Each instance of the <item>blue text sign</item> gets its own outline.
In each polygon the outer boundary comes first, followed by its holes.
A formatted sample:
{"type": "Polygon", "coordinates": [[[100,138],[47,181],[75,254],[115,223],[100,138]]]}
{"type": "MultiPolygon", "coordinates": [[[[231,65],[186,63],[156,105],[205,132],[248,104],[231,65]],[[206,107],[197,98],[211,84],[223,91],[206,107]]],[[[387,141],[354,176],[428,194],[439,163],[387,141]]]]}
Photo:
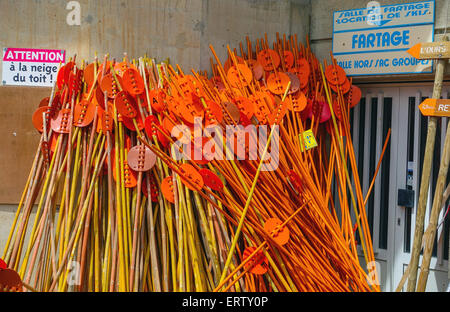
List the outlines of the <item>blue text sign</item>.
{"type": "Polygon", "coordinates": [[[434,41],[434,31],[435,1],[426,1],[393,5],[379,6],[376,1],[369,1],[368,8],[333,12],[333,54],[340,66],[344,68],[347,74],[352,76],[367,75],[398,74],[415,73],[432,73],[432,60],[417,60],[405,51],[418,43],[434,41]]]}

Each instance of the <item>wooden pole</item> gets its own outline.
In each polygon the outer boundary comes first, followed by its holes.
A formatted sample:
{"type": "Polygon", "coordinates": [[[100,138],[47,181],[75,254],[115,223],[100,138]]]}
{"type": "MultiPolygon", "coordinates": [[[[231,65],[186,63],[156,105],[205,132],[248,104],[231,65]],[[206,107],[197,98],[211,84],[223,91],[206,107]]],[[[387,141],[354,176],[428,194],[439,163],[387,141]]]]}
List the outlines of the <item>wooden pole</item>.
{"type": "Polygon", "coordinates": [[[448,123],[443,153],[440,166],[434,197],[432,209],[431,211],[429,224],[423,236],[424,244],[424,250],[421,269],[416,291],[421,292],[425,291],[428,277],[429,269],[434,243],[440,211],[442,206],[443,193],[449,167],[450,153],[450,123],[448,123]]]}
{"type": "MultiPolygon", "coordinates": [[[[424,228],[424,221],[427,203],[431,169],[436,133],[437,117],[431,116],[428,121],[428,128],[426,145],[422,173],[421,183],[420,187],[419,198],[416,215],[416,220],[413,245],[410,262],[410,270],[407,288],[407,292],[413,292],[416,288],[417,273],[420,254],[422,243],[422,239],[424,228]]],[[[442,85],[445,68],[446,59],[439,59],[437,62],[432,99],[439,99],[441,95],[442,85]]],[[[447,41],[445,35],[442,40],[447,41]]]]}

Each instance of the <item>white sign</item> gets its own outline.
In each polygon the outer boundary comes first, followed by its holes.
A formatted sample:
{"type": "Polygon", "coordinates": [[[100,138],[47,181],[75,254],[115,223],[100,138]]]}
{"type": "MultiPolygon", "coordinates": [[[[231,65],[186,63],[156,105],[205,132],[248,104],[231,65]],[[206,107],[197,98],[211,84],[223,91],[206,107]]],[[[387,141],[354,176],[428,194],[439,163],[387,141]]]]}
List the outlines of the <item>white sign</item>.
{"type": "Polygon", "coordinates": [[[372,75],[421,73],[432,73],[432,60],[417,60],[405,51],[417,43],[434,41],[435,0],[419,2],[380,6],[377,1],[370,1],[367,8],[351,10],[337,11],[333,13],[333,45],[332,50],[338,64],[351,76],[372,75]]]}
{"type": "Polygon", "coordinates": [[[31,49],[17,48],[5,48],[3,52],[2,77],[3,85],[51,87],[52,87],[56,79],[59,66],[65,63],[65,51],[61,50],[31,49]]]}

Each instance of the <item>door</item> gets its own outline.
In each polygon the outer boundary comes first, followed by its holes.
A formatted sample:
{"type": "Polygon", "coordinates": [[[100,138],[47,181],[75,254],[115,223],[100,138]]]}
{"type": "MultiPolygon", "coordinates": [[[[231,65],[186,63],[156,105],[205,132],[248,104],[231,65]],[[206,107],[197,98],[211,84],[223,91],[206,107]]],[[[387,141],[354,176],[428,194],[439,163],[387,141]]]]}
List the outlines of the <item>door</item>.
{"type": "MultiPolygon", "coordinates": [[[[427,119],[421,115],[418,106],[424,98],[431,97],[432,85],[415,85],[409,84],[405,86],[399,85],[395,87],[379,85],[361,87],[363,96],[360,103],[351,111],[352,135],[363,194],[367,193],[376,169],[389,128],[391,128],[391,136],[371,194],[366,205],[366,209],[373,242],[375,257],[379,271],[382,291],[394,291],[398,284],[409,261],[414,233],[415,215],[418,198],[420,174],[427,132],[427,119]],[[398,206],[398,189],[406,189],[414,192],[412,208],[398,206]]],[[[448,277],[449,215],[438,229],[436,242],[431,263],[427,291],[445,291],[448,284],[448,277]]],[[[443,147],[446,128],[447,118],[442,118],[438,123],[436,141],[425,225],[427,226],[443,147]]],[[[448,98],[450,90],[446,85],[443,89],[443,97],[448,98]]],[[[439,218],[440,224],[449,203],[448,200],[439,218]]]]}

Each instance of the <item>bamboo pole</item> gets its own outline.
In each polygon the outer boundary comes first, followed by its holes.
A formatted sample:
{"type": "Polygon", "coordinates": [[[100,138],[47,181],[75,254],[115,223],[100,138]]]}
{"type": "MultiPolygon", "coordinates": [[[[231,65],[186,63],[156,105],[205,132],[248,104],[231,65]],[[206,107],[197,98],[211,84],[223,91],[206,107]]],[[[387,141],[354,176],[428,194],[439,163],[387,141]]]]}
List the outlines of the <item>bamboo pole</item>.
{"type": "Polygon", "coordinates": [[[418,281],[417,288],[417,292],[424,292],[427,284],[429,269],[436,233],[438,220],[442,205],[443,193],[448,171],[450,158],[450,123],[448,123],[447,128],[443,152],[441,160],[437,182],[435,190],[434,198],[428,226],[423,236],[424,246],[421,269],[418,281]]]}
{"type": "MultiPolygon", "coordinates": [[[[424,229],[424,222],[427,204],[431,170],[436,133],[436,129],[438,117],[432,116],[428,118],[428,127],[426,144],[423,164],[421,182],[418,202],[416,216],[413,246],[411,253],[410,266],[410,270],[407,287],[407,292],[414,292],[416,288],[416,283],[420,254],[422,247],[422,241],[424,229]]],[[[448,61],[444,59],[438,59],[436,67],[435,78],[432,97],[434,99],[439,99],[441,95],[442,86],[445,69],[445,65],[448,61]]],[[[446,35],[441,41],[447,41],[446,35]]]]}

